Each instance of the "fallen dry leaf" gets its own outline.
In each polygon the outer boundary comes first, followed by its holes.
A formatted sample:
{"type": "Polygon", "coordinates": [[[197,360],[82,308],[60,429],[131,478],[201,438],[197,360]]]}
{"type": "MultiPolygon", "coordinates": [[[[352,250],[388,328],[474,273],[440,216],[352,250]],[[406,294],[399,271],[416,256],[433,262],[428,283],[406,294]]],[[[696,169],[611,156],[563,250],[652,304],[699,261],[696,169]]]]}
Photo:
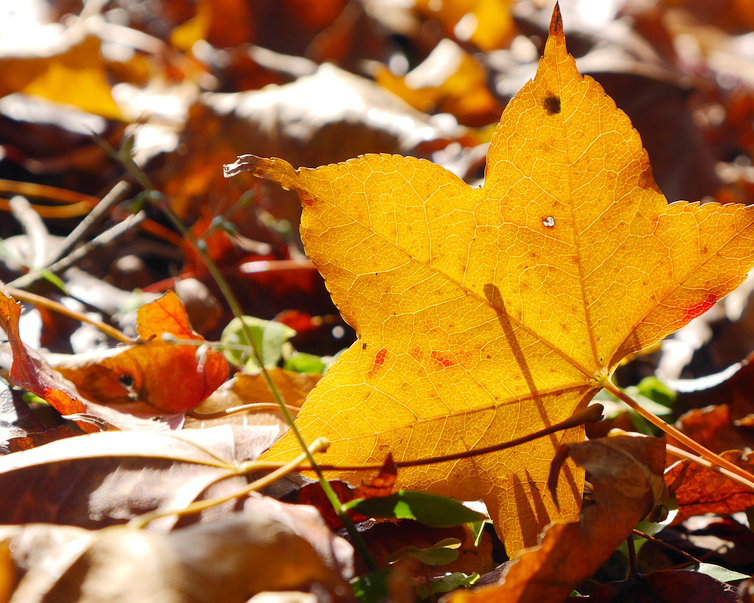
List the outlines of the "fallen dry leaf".
{"type": "MultiPolygon", "coordinates": [[[[244,478],[233,474],[239,462],[255,459],[279,435],[276,427],[254,426],[221,426],[202,430],[187,430],[172,434],[138,431],[96,433],[58,441],[0,458],[0,516],[6,524],[46,522],[90,528],[97,528],[125,522],[140,514],[156,510],[180,509],[198,499],[240,491],[247,483],[244,478]]],[[[204,513],[226,513],[235,507],[234,502],[204,513]]],[[[166,525],[173,525],[178,518],[170,517],[161,521],[166,525]]]]}
{"type": "MultiPolygon", "coordinates": [[[[381,461],[390,450],[398,461],[463,452],[509,440],[562,421],[587,404],[626,355],[650,346],[699,315],[743,281],[754,260],[754,207],[666,201],[656,186],[637,132],[595,81],[581,76],[567,51],[558,9],[537,75],[508,105],[490,144],[484,188],[473,189],[439,166],[411,158],[369,155],[340,164],[295,171],[286,161],[244,156],[227,173],[246,170],[298,191],[303,202],[302,237],[308,255],[324,276],[335,303],[360,336],[311,393],[298,418],[304,438],[326,437],[333,443],[322,459],[325,463],[346,464],[381,461]]],[[[483,498],[510,555],[535,544],[541,528],[553,519],[575,519],[581,500],[581,472],[567,470],[558,490],[559,511],[544,488],[550,462],[559,444],[583,439],[583,429],[577,428],[508,450],[467,460],[402,470],[399,486],[472,500],[483,498]]],[[[268,458],[289,460],[298,452],[298,444],[288,435],[274,447],[268,458]]],[[[339,478],[355,480],[356,473],[340,472],[339,478]]]]}
{"type": "MultiPolygon", "coordinates": [[[[732,419],[729,405],[721,404],[692,410],[679,417],[675,425],[679,430],[715,453],[720,453],[731,449],[743,450],[754,447],[754,429],[750,426],[737,426],[732,419]]],[[[674,438],[668,436],[668,444],[680,445],[674,438]]]]}
{"type": "MultiPolygon", "coordinates": [[[[74,386],[51,368],[41,355],[24,344],[20,337],[19,324],[21,307],[15,300],[0,289],[0,326],[5,332],[12,350],[13,360],[9,377],[12,384],[23,388],[44,399],[62,415],[86,415],[91,411],[75,390],[74,386]]],[[[90,432],[98,431],[99,427],[87,421],[79,421],[79,426],[84,430],[90,432]]]]}
{"type": "Polygon", "coordinates": [[[498,601],[508,603],[559,603],[582,581],[592,576],[639,522],[661,501],[665,493],[662,474],[664,464],[665,444],[656,438],[618,436],[568,445],[568,453],[575,462],[584,468],[593,487],[593,503],[585,503],[579,521],[572,523],[559,523],[551,525],[545,530],[537,546],[524,552],[507,566],[496,585],[483,587],[471,592],[458,591],[451,598],[454,603],[493,603],[498,601]]]}
{"type": "Polygon", "coordinates": [[[0,97],[17,92],[44,97],[55,102],[73,105],[85,111],[108,118],[123,119],[121,111],[113,99],[105,65],[100,54],[100,39],[85,32],[80,28],[72,28],[60,34],[58,28],[50,27],[46,37],[37,40],[46,42],[46,47],[32,51],[27,49],[3,52],[0,56],[0,68],[4,74],[0,86],[0,97]]]}
{"type": "Polygon", "coordinates": [[[81,395],[100,404],[115,405],[121,411],[145,416],[168,415],[182,412],[197,406],[227,379],[229,368],[224,356],[215,350],[169,342],[162,339],[164,333],[183,340],[204,341],[191,327],[183,305],[174,293],[169,292],[158,299],[139,308],[137,315],[137,332],[144,343],[122,349],[116,348],[105,353],[72,356],[56,362],[54,368],[75,385],[81,395]]]}
{"type": "Polygon", "coordinates": [[[481,64],[458,45],[447,39],[440,42],[425,61],[403,77],[394,75],[387,66],[380,67],[375,76],[375,81],[384,88],[393,92],[415,108],[427,113],[440,112],[448,112],[455,116],[461,124],[469,126],[483,126],[495,121],[500,114],[502,108],[487,87],[487,74],[481,64]]]}
{"type": "Polygon", "coordinates": [[[10,603],[34,601],[75,601],[79,603],[103,603],[117,600],[125,603],[204,602],[244,603],[254,594],[265,590],[307,589],[315,582],[333,601],[351,601],[353,596],[346,580],[352,576],[352,549],[344,540],[335,536],[324,526],[315,510],[308,507],[287,505],[265,497],[248,499],[244,511],[218,520],[191,526],[165,534],[119,526],[96,531],[89,531],[71,527],[36,524],[0,528],[0,540],[9,540],[16,573],[20,579],[10,603]]]}
{"type": "Polygon", "coordinates": [[[588,603],[615,603],[619,602],[644,603],[678,603],[686,601],[703,601],[707,603],[737,603],[737,588],[704,574],[680,570],[650,572],[649,574],[634,574],[625,581],[607,584],[594,591],[588,598],[588,603]]]}
{"type": "Polygon", "coordinates": [[[415,0],[414,5],[416,11],[425,16],[436,18],[450,34],[464,42],[470,42],[478,46],[481,50],[488,51],[506,47],[515,35],[516,29],[510,10],[510,0],[458,0],[454,2],[434,2],[430,0],[415,0]]]}
{"type": "MultiPolygon", "coordinates": [[[[223,384],[201,404],[194,409],[194,418],[187,418],[186,427],[200,427],[225,423],[238,424],[277,424],[282,428],[287,427],[262,374],[237,373],[233,378],[223,384]],[[223,418],[217,415],[223,411],[245,405],[258,405],[245,412],[234,413],[223,418]]],[[[267,370],[286,404],[290,405],[294,417],[296,413],[295,408],[300,407],[306,397],[322,377],[318,374],[297,373],[276,367],[267,370]]]]}
{"type": "MultiPolygon", "coordinates": [[[[671,493],[675,494],[677,500],[678,512],[672,523],[677,524],[692,516],[710,513],[724,515],[742,511],[754,505],[754,493],[747,487],[740,485],[713,471],[687,461],[681,461],[670,467],[665,475],[665,480],[671,493]]],[[[750,455],[734,449],[721,453],[723,458],[751,473],[754,472],[754,458],[750,455]]]]}
{"type": "MultiPolygon", "coordinates": [[[[754,355],[750,354],[747,358],[729,367],[717,376],[727,376],[723,380],[715,379],[714,384],[710,385],[711,377],[702,377],[696,380],[684,380],[671,384],[680,390],[677,397],[677,404],[679,409],[692,409],[712,405],[724,404],[729,408],[730,424],[743,419],[754,413],[754,396],[752,392],[754,385],[754,355]]],[[[732,449],[731,445],[724,449],[732,449]]]]}

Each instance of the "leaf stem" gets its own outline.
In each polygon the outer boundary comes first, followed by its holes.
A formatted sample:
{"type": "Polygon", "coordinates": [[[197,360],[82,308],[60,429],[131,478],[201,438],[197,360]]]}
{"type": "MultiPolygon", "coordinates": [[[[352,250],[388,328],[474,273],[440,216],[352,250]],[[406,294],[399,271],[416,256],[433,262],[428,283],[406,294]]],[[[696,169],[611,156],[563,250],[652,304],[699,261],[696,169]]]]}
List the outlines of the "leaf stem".
{"type": "MultiPolygon", "coordinates": [[[[155,193],[146,197],[156,205],[187,240],[201,258],[210,274],[215,280],[235,317],[240,320],[245,337],[250,343],[254,358],[260,368],[263,377],[284,418],[302,449],[312,469],[316,474],[324,492],[347,531],[353,545],[360,553],[370,572],[377,568],[364,542],[331,486],[325,477],[305,442],[288,409],[279,390],[265,367],[260,352],[250,329],[243,318],[243,312],[241,307],[227,282],[215,263],[211,259],[190,230],[186,227],[168,204],[158,202],[155,193]]],[[[154,193],[146,178],[140,178],[138,182],[154,193]]]]}
{"type": "Polygon", "coordinates": [[[634,541],[634,535],[630,533],[626,540],[627,550],[628,554],[629,568],[629,579],[638,577],[638,569],[636,551],[634,541]]]}
{"type": "MultiPolygon", "coordinates": [[[[251,412],[260,412],[280,409],[279,404],[275,403],[269,403],[262,402],[258,403],[251,403],[228,408],[220,411],[209,413],[199,413],[193,410],[188,411],[187,415],[197,420],[209,420],[227,417],[238,413],[250,411],[251,412]]],[[[298,412],[300,407],[286,404],[286,407],[293,412],[298,412]]]]}
{"type": "Polygon", "coordinates": [[[711,470],[719,474],[744,487],[754,490],[754,481],[740,477],[739,475],[732,473],[726,469],[719,466],[714,463],[670,444],[666,444],[666,452],[671,455],[681,459],[689,461],[711,470]]]}
{"type": "MultiPolygon", "coordinates": [[[[714,453],[679,430],[645,409],[619,388],[610,381],[606,381],[603,385],[605,389],[625,403],[642,417],[649,421],[661,430],[718,468],[724,469],[740,478],[737,482],[754,490],[754,476],[729,461],[714,453]]],[[[726,477],[731,477],[726,473],[726,477]]]]}

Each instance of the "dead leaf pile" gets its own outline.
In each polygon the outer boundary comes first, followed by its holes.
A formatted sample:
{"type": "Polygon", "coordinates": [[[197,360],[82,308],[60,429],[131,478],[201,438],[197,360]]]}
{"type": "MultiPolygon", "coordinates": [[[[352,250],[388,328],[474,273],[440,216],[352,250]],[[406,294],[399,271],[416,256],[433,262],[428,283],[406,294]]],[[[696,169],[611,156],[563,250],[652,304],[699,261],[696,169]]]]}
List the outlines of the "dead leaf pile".
{"type": "Polygon", "coordinates": [[[511,0],[187,0],[75,2],[30,1],[25,9],[0,10],[0,359],[0,603],[400,602],[745,601],[754,564],[750,509],[754,506],[752,361],[754,236],[754,20],[746,2],[705,0],[626,2],[511,0]]]}

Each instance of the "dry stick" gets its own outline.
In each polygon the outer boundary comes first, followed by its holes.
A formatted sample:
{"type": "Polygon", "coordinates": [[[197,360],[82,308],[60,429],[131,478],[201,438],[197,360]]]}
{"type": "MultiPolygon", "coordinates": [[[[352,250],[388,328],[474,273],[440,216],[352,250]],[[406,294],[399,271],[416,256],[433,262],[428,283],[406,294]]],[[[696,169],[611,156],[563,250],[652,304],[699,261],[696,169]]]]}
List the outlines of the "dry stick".
{"type": "MultiPolygon", "coordinates": [[[[89,213],[91,209],[92,205],[82,202],[72,204],[57,206],[42,205],[30,203],[30,205],[40,217],[50,219],[64,219],[80,217],[89,213]]],[[[10,200],[0,197],[0,211],[11,212],[11,207],[10,200]]]]}
{"type": "Polygon", "coordinates": [[[229,495],[200,501],[192,503],[181,509],[162,511],[155,511],[136,517],[129,521],[128,526],[140,529],[144,528],[148,523],[160,518],[173,515],[182,516],[197,513],[207,509],[259,490],[290,473],[296,470],[299,464],[303,462],[312,454],[326,450],[330,443],[324,438],[318,438],[308,447],[306,452],[301,454],[290,462],[283,465],[268,475],[253,482],[244,488],[229,495]]]}
{"type": "Polygon", "coordinates": [[[6,285],[1,287],[16,300],[33,304],[72,318],[81,322],[89,324],[113,338],[123,343],[130,344],[134,343],[133,339],[129,337],[124,333],[117,329],[101,321],[94,319],[83,313],[69,308],[53,300],[6,285]]]}
{"type": "Polygon", "coordinates": [[[46,268],[32,271],[8,283],[11,286],[22,289],[26,288],[45,277],[43,272],[58,273],[66,270],[94,251],[110,244],[126,234],[133,228],[143,222],[146,218],[146,214],[141,211],[120,222],[69,254],[46,268]]]}
{"type": "MultiPolygon", "coordinates": [[[[99,198],[69,190],[38,184],[0,179],[0,192],[23,195],[29,197],[48,200],[59,204],[74,205],[85,204],[91,207],[96,207],[100,202],[99,198]]],[[[180,236],[166,227],[152,220],[145,220],[141,225],[141,229],[174,245],[178,245],[182,242],[180,236]]]]}
{"type": "Polygon", "coordinates": [[[35,212],[26,198],[22,196],[15,196],[10,201],[10,206],[13,217],[20,223],[30,243],[31,257],[30,263],[33,268],[37,268],[45,261],[45,250],[49,242],[49,233],[40,216],[35,212]]]}
{"type": "Polygon", "coordinates": [[[674,438],[706,460],[716,466],[724,469],[744,480],[749,488],[754,490],[753,475],[709,450],[680,431],[645,409],[611,382],[607,380],[603,387],[621,400],[641,416],[652,423],[668,435],[674,438]]]}
{"type": "Polygon", "coordinates": [[[115,185],[73,230],[65,239],[52,256],[48,258],[48,264],[53,264],[60,260],[71,252],[80,241],[88,234],[90,230],[104,219],[112,207],[121,201],[131,186],[124,181],[120,181],[115,185]]]}
{"type": "Polygon", "coordinates": [[[743,478],[719,466],[715,463],[688,452],[672,445],[666,443],[666,452],[671,455],[681,459],[689,461],[711,470],[744,487],[754,490],[754,481],[747,478],[743,478]]]}

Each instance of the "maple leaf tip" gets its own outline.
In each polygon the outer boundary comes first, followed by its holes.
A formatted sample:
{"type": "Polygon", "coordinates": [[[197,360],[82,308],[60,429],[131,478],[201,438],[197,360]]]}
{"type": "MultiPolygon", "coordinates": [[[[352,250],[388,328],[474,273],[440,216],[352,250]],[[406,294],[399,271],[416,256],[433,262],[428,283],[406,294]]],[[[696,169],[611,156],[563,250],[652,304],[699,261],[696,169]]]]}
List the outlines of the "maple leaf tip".
{"type": "Polygon", "coordinates": [[[223,174],[225,178],[230,178],[244,172],[253,172],[255,167],[259,163],[260,158],[251,154],[246,154],[244,155],[238,156],[236,161],[230,164],[225,164],[223,167],[223,174]]]}
{"type": "Polygon", "coordinates": [[[551,20],[549,31],[549,36],[563,36],[563,27],[562,16],[561,11],[559,6],[559,2],[556,2],[554,8],[551,20]]]}

